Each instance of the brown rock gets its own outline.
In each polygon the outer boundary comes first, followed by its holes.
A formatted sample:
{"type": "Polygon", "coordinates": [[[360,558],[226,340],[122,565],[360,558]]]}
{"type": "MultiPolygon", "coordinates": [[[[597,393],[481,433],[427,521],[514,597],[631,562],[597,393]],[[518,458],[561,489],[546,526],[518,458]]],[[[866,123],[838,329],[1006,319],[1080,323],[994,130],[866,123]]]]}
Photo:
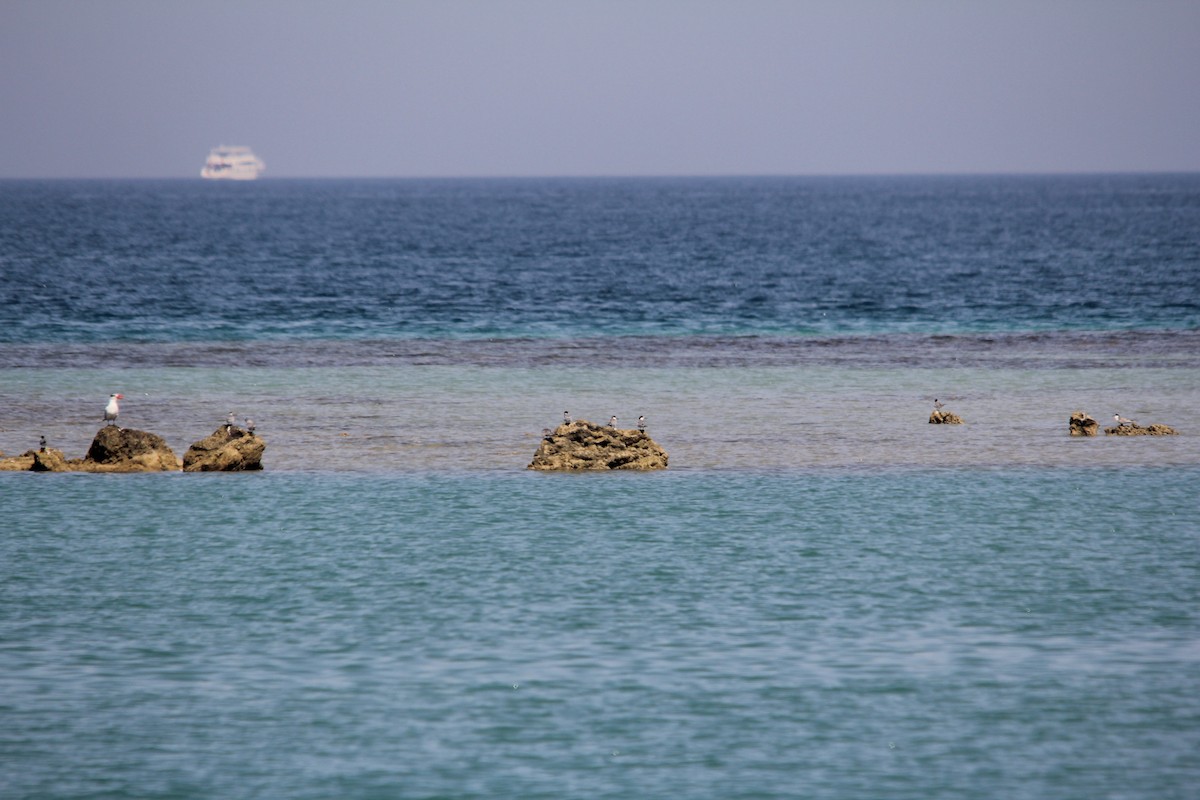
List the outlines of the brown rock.
{"type": "Polygon", "coordinates": [[[1069,431],[1071,436],[1076,437],[1091,437],[1097,435],[1099,428],[1099,423],[1084,412],[1080,411],[1076,411],[1071,414],[1069,422],[1069,431]]]}
{"type": "Polygon", "coordinates": [[[0,471],[29,471],[34,461],[35,450],[30,450],[18,456],[14,456],[5,458],[0,458],[0,471]]]}
{"type": "Polygon", "coordinates": [[[254,471],[263,469],[261,460],[266,444],[263,439],[237,426],[222,425],[207,437],[193,443],[185,454],[183,461],[183,470],[187,472],[208,471],[254,471]]]}
{"type": "Polygon", "coordinates": [[[148,432],[108,425],[98,431],[84,459],[66,462],[68,469],[75,471],[96,472],[141,472],[176,471],[180,469],[180,462],[162,437],[148,432]]]}
{"type": "Polygon", "coordinates": [[[668,465],[668,454],[643,431],[603,427],[582,419],[569,424],[561,424],[550,434],[544,437],[528,468],[542,471],[561,470],[569,471],[588,470],[650,470],[665,469],[668,465]]]}
{"type": "Polygon", "coordinates": [[[1106,435],[1131,436],[1153,436],[1176,435],[1177,433],[1174,429],[1166,425],[1158,424],[1154,424],[1147,426],[1142,426],[1135,423],[1128,425],[1121,425],[1104,428],[1106,435]]]}
{"type": "Polygon", "coordinates": [[[32,451],[32,463],[29,469],[36,472],[65,472],[71,470],[62,451],[50,448],[45,448],[37,451],[32,451]]]}
{"type": "Polygon", "coordinates": [[[935,410],[930,413],[929,424],[963,424],[962,418],[952,412],[946,411],[935,410]]]}

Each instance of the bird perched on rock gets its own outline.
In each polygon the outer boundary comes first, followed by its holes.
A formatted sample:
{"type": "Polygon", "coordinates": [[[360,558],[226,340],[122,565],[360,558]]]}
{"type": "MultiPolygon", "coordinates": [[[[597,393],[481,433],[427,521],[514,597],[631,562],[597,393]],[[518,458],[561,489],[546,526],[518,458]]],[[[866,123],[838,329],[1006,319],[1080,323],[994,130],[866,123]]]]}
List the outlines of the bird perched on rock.
{"type": "Polygon", "coordinates": [[[1135,426],[1137,423],[1133,420],[1124,417],[1114,412],[1113,418],[1118,427],[1125,426],[1135,426]]]}
{"type": "Polygon", "coordinates": [[[104,421],[109,424],[116,424],[120,411],[118,400],[124,399],[123,394],[117,393],[113,393],[110,397],[104,411],[104,421]]]}
{"type": "Polygon", "coordinates": [[[236,417],[234,412],[230,411],[226,418],[226,423],[228,429],[234,426],[236,422],[236,417]]]}
{"type": "Polygon", "coordinates": [[[570,425],[572,421],[568,411],[563,411],[563,424],[570,425]]]}
{"type": "Polygon", "coordinates": [[[553,432],[548,428],[542,428],[542,438],[546,440],[551,440],[553,437],[553,432]]]}
{"type": "Polygon", "coordinates": [[[935,410],[940,411],[944,407],[944,403],[935,398],[933,402],[934,408],[935,410]]]}
{"type": "Polygon", "coordinates": [[[47,444],[46,436],[42,435],[40,437],[40,447],[41,451],[45,451],[47,444]]]}
{"type": "Polygon", "coordinates": [[[610,419],[608,426],[614,428],[615,428],[617,423],[618,419],[614,414],[610,419]]]}
{"type": "Polygon", "coordinates": [[[644,433],[646,426],[645,416],[641,415],[638,419],[637,424],[637,428],[639,431],[644,433]]]}
{"type": "Polygon", "coordinates": [[[248,417],[245,422],[247,431],[253,436],[255,429],[255,424],[253,420],[248,417]]]}

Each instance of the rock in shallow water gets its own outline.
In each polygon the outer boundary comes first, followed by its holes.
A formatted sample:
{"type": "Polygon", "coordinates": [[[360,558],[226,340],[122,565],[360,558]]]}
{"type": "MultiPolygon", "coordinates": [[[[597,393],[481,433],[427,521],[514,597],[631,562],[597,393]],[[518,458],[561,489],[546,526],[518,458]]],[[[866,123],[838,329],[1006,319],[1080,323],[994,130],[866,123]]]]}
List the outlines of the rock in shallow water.
{"type": "Polygon", "coordinates": [[[65,461],[65,469],[52,471],[115,472],[140,472],[179,471],[180,463],[177,457],[161,436],[144,431],[110,425],[102,428],[98,431],[84,459],[65,461]]]}
{"type": "Polygon", "coordinates": [[[612,470],[649,470],[666,469],[669,455],[643,431],[603,427],[584,420],[579,420],[569,424],[562,424],[550,434],[544,437],[528,468],[547,471],[612,470]]]}
{"type": "Polygon", "coordinates": [[[1076,411],[1071,414],[1069,422],[1069,431],[1071,436],[1080,437],[1089,437],[1096,436],[1099,429],[1099,422],[1082,411],[1076,411]]]}
{"type": "Polygon", "coordinates": [[[266,444],[263,439],[237,426],[222,425],[206,438],[195,442],[190,446],[183,459],[183,468],[184,472],[209,471],[250,471],[263,470],[261,460],[266,444]]]}
{"type": "Polygon", "coordinates": [[[1166,425],[1160,424],[1154,424],[1147,426],[1143,426],[1133,423],[1133,424],[1113,426],[1105,429],[1105,435],[1134,436],[1152,436],[1175,435],[1178,434],[1174,429],[1166,425]]]}
{"type": "Polygon", "coordinates": [[[929,424],[963,424],[962,418],[952,412],[946,411],[935,410],[930,413],[929,424]]]}

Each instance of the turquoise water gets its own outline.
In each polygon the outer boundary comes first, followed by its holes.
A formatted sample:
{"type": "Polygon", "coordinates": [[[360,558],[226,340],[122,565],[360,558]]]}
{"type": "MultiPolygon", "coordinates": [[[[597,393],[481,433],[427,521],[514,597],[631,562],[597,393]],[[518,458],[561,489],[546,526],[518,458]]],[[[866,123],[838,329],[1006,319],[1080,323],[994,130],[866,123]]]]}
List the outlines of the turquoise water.
{"type": "Polygon", "coordinates": [[[0,475],[9,529],[0,540],[0,744],[6,797],[693,798],[1190,798],[1200,775],[1200,564],[1194,499],[1200,472],[1192,469],[1089,469],[861,470],[584,476],[494,472],[453,475],[264,474],[249,476],[0,475]]]}

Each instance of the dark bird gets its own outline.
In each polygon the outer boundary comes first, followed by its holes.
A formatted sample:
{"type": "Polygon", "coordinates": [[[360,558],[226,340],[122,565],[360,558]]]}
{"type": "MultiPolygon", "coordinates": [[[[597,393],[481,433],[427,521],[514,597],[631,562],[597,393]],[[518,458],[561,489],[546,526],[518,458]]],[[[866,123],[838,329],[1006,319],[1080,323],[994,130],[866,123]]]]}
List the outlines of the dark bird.
{"type": "Polygon", "coordinates": [[[120,411],[118,400],[124,399],[122,394],[118,393],[110,394],[110,398],[104,410],[104,421],[109,424],[116,424],[120,411]]]}

